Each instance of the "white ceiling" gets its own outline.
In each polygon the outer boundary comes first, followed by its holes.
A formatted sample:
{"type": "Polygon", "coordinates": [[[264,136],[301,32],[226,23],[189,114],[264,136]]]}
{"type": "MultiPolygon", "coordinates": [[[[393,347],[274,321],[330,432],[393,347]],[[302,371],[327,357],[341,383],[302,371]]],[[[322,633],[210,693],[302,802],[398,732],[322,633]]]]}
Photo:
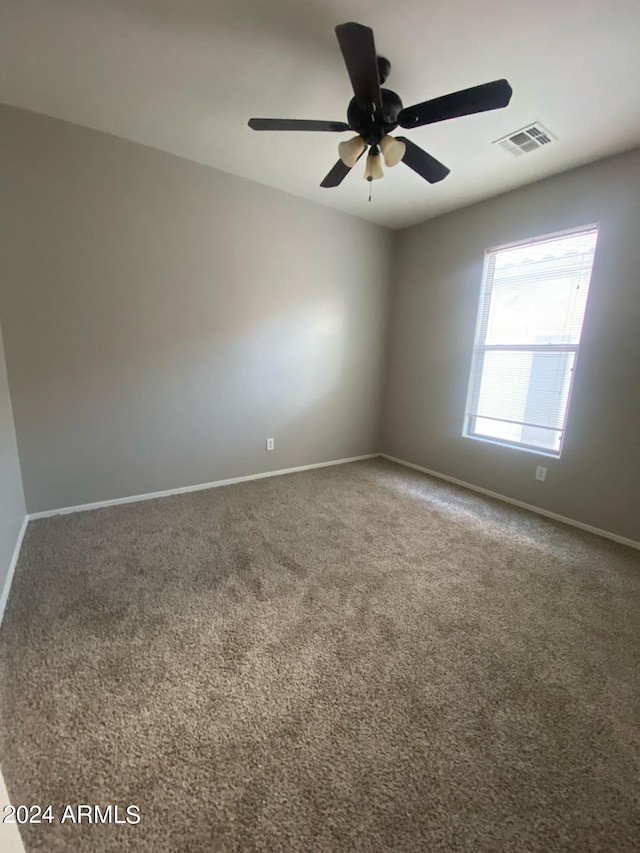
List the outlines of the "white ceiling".
{"type": "Polygon", "coordinates": [[[105,0],[2,0],[0,7],[0,101],[95,128],[200,162],[395,228],[399,228],[593,160],[640,146],[640,2],[636,0],[434,0],[105,0]],[[402,164],[388,171],[384,180],[374,183],[371,204],[360,163],[338,189],[320,189],[319,182],[337,159],[337,143],[347,135],[314,133],[256,133],[245,125],[250,116],[263,116],[343,120],[352,93],[333,29],[336,24],[352,20],[374,27],[378,52],[391,60],[393,68],[386,86],[398,92],[406,105],[506,76],[515,92],[509,108],[408,131],[411,138],[452,169],[442,183],[430,186],[402,164]],[[491,142],[537,119],[559,137],[552,145],[516,159],[491,142]]]}

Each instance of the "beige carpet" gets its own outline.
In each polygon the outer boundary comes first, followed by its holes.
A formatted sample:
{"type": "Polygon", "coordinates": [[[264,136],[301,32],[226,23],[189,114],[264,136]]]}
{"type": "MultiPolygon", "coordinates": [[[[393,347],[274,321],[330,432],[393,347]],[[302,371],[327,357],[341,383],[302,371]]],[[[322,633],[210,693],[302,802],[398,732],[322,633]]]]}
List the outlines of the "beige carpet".
{"type": "Polygon", "coordinates": [[[29,525],[0,638],[0,761],[14,803],[53,804],[54,825],[26,826],[23,835],[29,851],[223,851],[370,851],[500,853],[640,850],[639,763],[640,553],[554,523],[378,459],[159,500],[37,521],[29,525]],[[59,824],[64,804],[139,805],[142,821],[136,826],[59,824]]]}

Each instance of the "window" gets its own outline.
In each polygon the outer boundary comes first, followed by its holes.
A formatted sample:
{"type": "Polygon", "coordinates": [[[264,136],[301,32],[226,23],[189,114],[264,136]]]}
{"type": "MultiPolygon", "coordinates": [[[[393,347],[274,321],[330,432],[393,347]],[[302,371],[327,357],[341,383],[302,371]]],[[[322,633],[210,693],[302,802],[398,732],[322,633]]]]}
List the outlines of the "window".
{"type": "Polygon", "coordinates": [[[463,435],[558,456],[561,451],[598,233],[596,225],[520,243],[487,250],[485,268],[463,435]]]}

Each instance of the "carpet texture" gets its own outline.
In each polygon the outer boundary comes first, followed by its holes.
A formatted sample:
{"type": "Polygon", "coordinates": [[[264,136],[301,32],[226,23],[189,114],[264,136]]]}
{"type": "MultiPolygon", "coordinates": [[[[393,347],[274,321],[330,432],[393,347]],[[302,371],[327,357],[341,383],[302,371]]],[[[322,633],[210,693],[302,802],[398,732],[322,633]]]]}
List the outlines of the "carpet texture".
{"type": "Polygon", "coordinates": [[[380,460],[374,460],[38,521],[29,525],[0,637],[0,760],[13,803],[51,805],[58,820],[64,804],[139,805],[140,825],[41,824],[22,828],[27,850],[97,852],[214,851],[492,853],[639,851],[640,845],[639,767],[640,553],[380,460]]]}

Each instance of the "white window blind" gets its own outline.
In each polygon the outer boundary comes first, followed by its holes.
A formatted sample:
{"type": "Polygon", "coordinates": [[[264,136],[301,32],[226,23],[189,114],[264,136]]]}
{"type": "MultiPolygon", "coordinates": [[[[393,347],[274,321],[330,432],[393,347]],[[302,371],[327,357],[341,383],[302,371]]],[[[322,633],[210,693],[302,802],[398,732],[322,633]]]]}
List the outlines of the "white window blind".
{"type": "Polygon", "coordinates": [[[579,346],[598,234],[597,225],[580,229],[543,237],[524,243],[488,250],[474,351],[464,432],[468,436],[507,444],[560,456],[569,405],[573,375],[579,346]]]}

